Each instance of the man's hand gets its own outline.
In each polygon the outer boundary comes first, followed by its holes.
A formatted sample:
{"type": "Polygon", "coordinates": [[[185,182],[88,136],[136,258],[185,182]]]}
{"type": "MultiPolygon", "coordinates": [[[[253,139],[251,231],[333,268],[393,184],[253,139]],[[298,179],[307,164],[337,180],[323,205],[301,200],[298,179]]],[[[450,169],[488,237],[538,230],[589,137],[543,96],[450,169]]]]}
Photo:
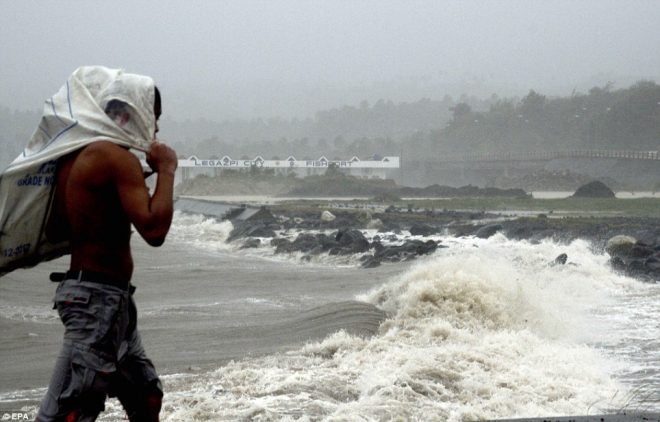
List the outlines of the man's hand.
{"type": "Polygon", "coordinates": [[[169,172],[174,173],[178,165],[178,160],[175,151],[170,147],[157,141],[152,144],[152,145],[150,150],[146,157],[146,162],[151,168],[153,170],[158,173],[169,172]]]}

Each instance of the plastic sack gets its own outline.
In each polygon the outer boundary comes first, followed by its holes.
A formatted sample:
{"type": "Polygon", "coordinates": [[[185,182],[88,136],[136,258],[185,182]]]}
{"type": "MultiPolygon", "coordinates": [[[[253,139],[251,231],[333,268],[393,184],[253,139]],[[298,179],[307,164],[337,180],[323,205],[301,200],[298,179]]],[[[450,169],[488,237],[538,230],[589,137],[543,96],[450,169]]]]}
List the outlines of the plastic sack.
{"type": "Polygon", "coordinates": [[[149,150],[154,138],[156,119],[154,113],[155,88],[154,81],[150,78],[100,66],[78,67],[55,95],[45,101],[41,120],[25,149],[5,170],[0,176],[0,276],[17,268],[32,266],[42,261],[55,258],[68,253],[69,242],[52,243],[46,238],[45,230],[54,196],[57,159],[96,141],[105,140],[145,152],[149,150]]]}

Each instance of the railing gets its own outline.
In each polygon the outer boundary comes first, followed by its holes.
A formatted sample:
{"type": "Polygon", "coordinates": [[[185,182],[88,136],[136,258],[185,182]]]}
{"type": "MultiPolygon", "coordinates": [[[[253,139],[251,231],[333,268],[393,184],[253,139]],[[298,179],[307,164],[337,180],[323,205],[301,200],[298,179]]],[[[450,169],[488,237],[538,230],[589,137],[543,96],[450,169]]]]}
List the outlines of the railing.
{"type": "Polygon", "coordinates": [[[513,152],[473,153],[446,155],[437,157],[436,161],[445,162],[486,161],[540,161],[567,158],[599,158],[622,159],[647,160],[660,160],[660,151],[654,151],[597,150],[573,150],[571,151],[526,152],[513,152]]]}

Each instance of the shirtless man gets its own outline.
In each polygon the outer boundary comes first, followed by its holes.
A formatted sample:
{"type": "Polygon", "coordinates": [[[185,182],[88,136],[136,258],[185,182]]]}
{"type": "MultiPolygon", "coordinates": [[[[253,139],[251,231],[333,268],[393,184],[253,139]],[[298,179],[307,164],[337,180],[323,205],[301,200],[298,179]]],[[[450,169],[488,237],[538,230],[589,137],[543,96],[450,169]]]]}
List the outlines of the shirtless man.
{"type": "MultiPolygon", "coordinates": [[[[157,421],[161,405],[162,392],[157,374],[150,360],[146,357],[136,325],[137,315],[130,282],[133,270],[133,262],[130,249],[131,224],[152,247],[163,244],[171,223],[173,212],[173,183],[178,160],[173,149],[154,140],[146,162],[158,176],[154,194],[150,197],[139,159],[126,148],[108,141],[97,141],[59,160],[55,202],[47,232],[50,239],[69,239],[71,246],[71,259],[68,273],[53,273],[50,278],[61,279],[55,295],[55,304],[65,328],[63,344],[48,391],[42,402],[37,421],[93,421],[103,409],[106,396],[117,397],[125,409],[130,421],[157,421]]],[[[157,121],[161,111],[159,92],[155,89],[154,114],[157,121]]]]}

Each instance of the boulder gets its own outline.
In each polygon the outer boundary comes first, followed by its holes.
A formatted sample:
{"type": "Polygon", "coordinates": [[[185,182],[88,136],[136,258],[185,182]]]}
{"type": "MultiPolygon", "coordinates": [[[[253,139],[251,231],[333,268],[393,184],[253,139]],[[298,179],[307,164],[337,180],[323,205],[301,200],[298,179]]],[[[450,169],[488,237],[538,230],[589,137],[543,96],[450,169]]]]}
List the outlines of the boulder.
{"type": "Polygon", "coordinates": [[[654,248],[639,241],[631,248],[630,253],[631,258],[646,258],[654,254],[654,248]]]}
{"type": "Polygon", "coordinates": [[[377,257],[369,255],[367,256],[366,256],[361,265],[364,268],[373,268],[377,267],[381,265],[381,259],[377,257]]]}
{"type": "Polygon", "coordinates": [[[363,234],[359,230],[351,229],[346,230],[339,230],[335,237],[335,241],[339,243],[337,248],[342,251],[335,251],[335,254],[348,254],[365,252],[370,249],[370,244],[363,234]]]}
{"type": "Polygon", "coordinates": [[[324,210],[321,215],[321,221],[324,222],[330,222],[335,220],[336,218],[337,217],[330,212],[326,210],[324,210]]]}
{"type": "Polygon", "coordinates": [[[269,237],[274,238],[276,235],[274,229],[280,229],[279,225],[256,221],[257,222],[249,221],[244,221],[234,227],[226,241],[231,241],[245,237],[269,237]]]}
{"type": "Polygon", "coordinates": [[[487,225],[480,228],[474,233],[474,236],[478,238],[485,239],[486,239],[492,236],[502,229],[502,225],[498,224],[490,224],[492,225],[487,225]]]}
{"type": "Polygon", "coordinates": [[[415,256],[428,254],[433,252],[438,248],[439,244],[432,240],[424,241],[413,239],[415,240],[407,240],[403,245],[395,246],[386,246],[378,248],[374,254],[374,258],[380,261],[397,262],[414,258],[415,256]]]}
{"type": "Polygon", "coordinates": [[[261,241],[261,240],[257,238],[252,238],[247,240],[246,240],[241,247],[241,249],[256,248],[260,247],[261,241]]]}
{"type": "Polygon", "coordinates": [[[593,181],[582,186],[578,188],[572,196],[578,198],[615,198],[615,194],[608,186],[603,183],[599,181],[593,181]]]}
{"type": "Polygon", "coordinates": [[[606,250],[611,257],[610,264],[613,268],[629,276],[637,278],[644,281],[660,281],[660,252],[658,252],[658,244],[648,244],[641,242],[630,236],[619,235],[612,238],[607,242],[606,250]]]}
{"type": "Polygon", "coordinates": [[[320,243],[315,235],[304,233],[299,235],[293,242],[283,242],[278,244],[276,248],[275,253],[289,253],[299,251],[304,252],[308,252],[315,248],[320,243]]]}
{"type": "Polygon", "coordinates": [[[563,265],[565,265],[567,261],[567,255],[566,253],[562,253],[555,258],[555,260],[550,263],[550,266],[563,265]]]}
{"type": "Polygon", "coordinates": [[[605,250],[612,257],[629,257],[637,241],[634,237],[626,235],[618,235],[608,239],[605,250]]]}
{"type": "Polygon", "coordinates": [[[645,265],[649,270],[660,273],[660,254],[656,254],[656,255],[650,257],[646,259],[645,264],[645,265]]]}
{"type": "Polygon", "coordinates": [[[270,240],[270,245],[276,248],[282,245],[291,243],[288,239],[282,238],[274,238],[270,240]]]}
{"type": "Polygon", "coordinates": [[[409,230],[411,235],[416,236],[428,236],[433,235],[438,233],[438,228],[424,223],[414,223],[409,230]]]}

